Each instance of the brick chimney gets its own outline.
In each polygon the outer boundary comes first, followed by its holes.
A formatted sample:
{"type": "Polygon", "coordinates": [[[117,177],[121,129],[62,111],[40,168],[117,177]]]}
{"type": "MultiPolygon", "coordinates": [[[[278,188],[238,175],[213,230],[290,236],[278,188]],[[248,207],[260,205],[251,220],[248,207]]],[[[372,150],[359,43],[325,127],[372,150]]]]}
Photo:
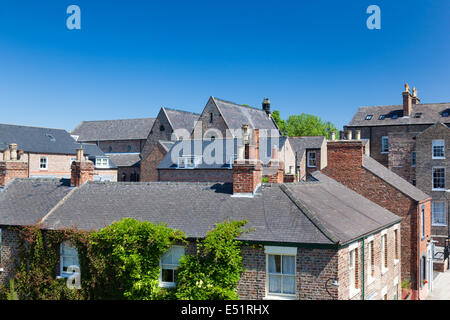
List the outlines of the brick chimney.
{"type": "Polygon", "coordinates": [[[412,103],[413,97],[410,92],[409,85],[407,84],[405,84],[405,90],[402,94],[403,98],[403,117],[410,116],[412,109],[413,101],[412,103]]]}
{"type": "Polygon", "coordinates": [[[77,156],[76,161],[73,161],[71,167],[71,186],[78,187],[82,185],[88,181],[93,181],[94,173],[94,162],[87,160],[85,160],[84,156],[84,152],[82,148],[78,148],[77,151],[77,156]]]}
{"type": "Polygon", "coordinates": [[[0,161],[0,186],[4,187],[10,182],[16,178],[27,178],[29,175],[28,166],[28,162],[22,160],[18,155],[17,144],[14,143],[9,145],[9,149],[5,150],[3,155],[4,159],[3,161],[0,161]]]}
{"type": "Polygon", "coordinates": [[[322,171],[329,176],[339,182],[350,180],[352,181],[355,171],[361,169],[363,162],[363,140],[336,140],[336,141],[327,141],[327,166],[322,171]]]}
{"type": "Polygon", "coordinates": [[[267,169],[268,175],[267,173],[268,182],[270,183],[279,184],[284,182],[284,171],[285,167],[283,161],[279,160],[278,155],[278,148],[279,147],[275,146],[272,150],[272,157],[269,161],[268,166],[267,164],[267,169]]]}
{"type": "Polygon", "coordinates": [[[238,196],[252,196],[256,190],[262,183],[262,164],[258,157],[259,139],[257,139],[258,131],[256,130],[251,134],[249,126],[244,125],[242,129],[244,145],[242,146],[238,146],[237,157],[233,164],[233,195],[238,196]]]}

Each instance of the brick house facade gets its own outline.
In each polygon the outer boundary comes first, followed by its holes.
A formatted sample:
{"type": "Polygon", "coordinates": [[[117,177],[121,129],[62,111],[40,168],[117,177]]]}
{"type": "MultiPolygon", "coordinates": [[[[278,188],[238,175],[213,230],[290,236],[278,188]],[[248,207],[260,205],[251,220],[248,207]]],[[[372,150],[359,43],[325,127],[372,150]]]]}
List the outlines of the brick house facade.
{"type": "Polygon", "coordinates": [[[328,166],[322,172],[356,192],[403,218],[401,242],[402,250],[402,272],[403,280],[409,280],[414,291],[413,298],[419,298],[419,289],[422,299],[426,294],[426,289],[421,289],[419,278],[421,269],[419,260],[422,255],[428,256],[427,247],[431,240],[431,200],[429,196],[421,192],[400,177],[394,174],[363,153],[363,142],[355,140],[345,140],[341,141],[328,141],[328,166]],[[420,237],[421,229],[421,221],[420,217],[423,206],[425,213],[425,237],[420,237]]]}

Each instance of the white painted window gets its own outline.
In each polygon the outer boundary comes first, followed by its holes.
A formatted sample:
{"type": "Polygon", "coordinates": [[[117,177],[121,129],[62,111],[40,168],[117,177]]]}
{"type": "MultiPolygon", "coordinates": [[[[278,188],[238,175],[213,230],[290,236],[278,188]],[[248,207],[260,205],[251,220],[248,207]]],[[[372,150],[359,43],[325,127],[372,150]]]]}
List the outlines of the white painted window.
{"type": "Polygon", "coordinates": [[[72,245],[69,241],[64,241],[60,246],[60,275],[63,277],[68,277],[76,271],[73,268],[71,273],[68,267],[72,267],[74,266],[78,268],[79,270],[80,266],[79,264],[78,253],[76,247],[72,245]]]}
{"type": "Polygon", "coordinates": [[[439,201],[433,201],[432,204],[432,225],[437,226],[445,226],[446,224],[445,204],[445,202],[439,201]]]}
{"type": "Polygon", "coordinates": [[[316,167],[316,152],[314,151],[308,151],[307,154],[307,166],[310,167],[316,167]]]}
{"type": "Polygon", "coordinates": [[[433,167],[432,170],[432,189],[434,190],[441,191],[445,190],[445,168],[443,167],[433,167]]]}
{"type": "Polygon", "coordinates": [[[384,136],[382,137],[381,146],[381,153],[387,153],[389,152],[388,141],[388,136],[384,136]]]}
{"type": "Polygon", "coordinates": [[[96,162],[95,166],[98,168],[108,168],[109,166],[109,159],[104,157],[98,157],[96,158],[96,162]]]}
{"type": "Polygon", "coordinates": [[[48,157],[44,156],[41,156],[40,159],[40,169],[43,170],[47,170],[48,168],[48,157]]]}
{"type": "Polygon", "coordinates": [[[435,159],[444,159],[445,157],[445,141],[443,140],[433,140],[432,143],[432,158],[435,159]]]}
{"type": "Polygon", "coordinates": [[[387,234],[383,234],[381,238],[382,244],[382,252],[381,250],[382,258],[382,273],[385,273],[388,269],[388,255],[387,238],[387,234]]]}
{"type": "Polygon", "coordinates": [[[349,269],[350,287],[350,291],[354,291],[354,290],[358,289],[358,274],[357,276],[358,270],[357,264],[358,258],[358,249],[356,248],[349,252],[349,269]]]}
{"type": "Polygon", "coordinates": [[[278,254],[267,254],[267,276],[268,280],[267,291],[268,295],[278,295],[295,296],[295,288],[296,280],[295,282],[296,268],[296,255],[278,254]]]}
{"type": "Polygon", "coordinates": [[[184,254],[184,246],[173,246],[165,252],[162,256],[160,260],[160,266],[161,270],[160,277],[160,287],[175,287],[176,283],[177,270],[179,266],[179,261],[184,254]]]}
{"type": "Polygon", "coordinates": [[[192,169],[197,167],[202,161],[202,156],[190,155],[186,155],[188,156],[183,156],[178,158],[178,168],[183,169],[192,169]]]}

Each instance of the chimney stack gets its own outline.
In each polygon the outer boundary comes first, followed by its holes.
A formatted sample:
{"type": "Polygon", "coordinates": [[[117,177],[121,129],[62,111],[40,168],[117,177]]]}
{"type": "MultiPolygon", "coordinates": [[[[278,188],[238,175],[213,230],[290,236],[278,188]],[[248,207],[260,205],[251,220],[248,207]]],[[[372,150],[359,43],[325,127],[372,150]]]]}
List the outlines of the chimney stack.
{"type": "Polygon", "coordinates": [[[279,184],[284,182],[284,162],[279,160],[278,157],[278,148],[279,147],[275,146],[272,150],[272,157],[267,166],[268,175],[267,173],[268,182],[271,183],[279,184]]]}
{"type": "Polygon", "coordinates": [[[29,175],[28,167],[28,163],[19,159],[18,154],[17,147],[18,147],[16,143],[9,144],[9,148],[5,150],[3,156],[4,160],[0,162],[0,186],[4,187],[10,182],[16,178],[27,178],[29,175]]]}
{"type": "Polygon", "coordinates": [[[266,114],[270,115],[271,113],[270,101],[269,98],[264,98],[263,102],[262,103],[262,108],[266,113],[266,114]]]}
{"type": "Polygon", "coordinates": [[[402,94],[403,98],[403,115],[404,117],[408,116],[409,117],[411,113],[412,109],[412,102],[413,98],[410,92],[409,86],[406,82],[405,86],[405,90],[402,94]]]}
{"type": "Polygon", "coordinates": [[[243,139],[244,145],[238,147],[237,154],[237,158],[233,164],[233,196],[253,196],[256,190],[262,183],[262,164],[258,157],[259,157],[258,152],[259,141],[258,136],[258,130],[254,130],[252,135],[250,135],[250,129],[248,125],[244,125],[242,128],[243,139]]]}
{"type": "Polygon", "coordinates": [[[88,181],[93,181],[94,173],[94,164],[92,161],[84,159],[84,152],[82,148],[78,148],[77,151],[77,156],[76,161],[73,161],[71,167],[71,186],[78,187],[82,185],[88,181]]]}

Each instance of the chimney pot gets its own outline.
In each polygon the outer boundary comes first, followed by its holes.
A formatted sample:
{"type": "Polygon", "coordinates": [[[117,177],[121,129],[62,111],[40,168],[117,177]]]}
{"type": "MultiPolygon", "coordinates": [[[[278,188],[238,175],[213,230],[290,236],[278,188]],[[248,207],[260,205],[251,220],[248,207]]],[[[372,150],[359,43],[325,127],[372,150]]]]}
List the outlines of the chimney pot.
{"type": "Polygon", "coordinates": [[[336,135],[334,131],[332,132],[331,133],[331,139],[332,141],[336,140],[336,135]]]}
{"type": "Polygon", "coordinates": [[[249,129],[249,125],[246,124],[242,126],[242,131],[243,141],[245,145],[248,145],[250,142],[250,136],[249,129]]]}
{"type": "Polygon", "coordinates": [[[237,153],[237,160],[242,161],[244,160],[244,153],[245,147],[243,146],[238,146],[237,153]]]}
{"type": "Polygon", "coordinates": [[[349,130],[346,132],[346,136],[347,140],[352,140],[352,130],[349,130]]]}
{"type": "Polygon", "coordinates": [[[17,146],[18,148],[17,144],[13,143],[11,144],[9,144],[10,156],[10,160],[15,161],[17,160],[17,146]]]}
{"type": "Polygon", "coordinates": [[[356,130],[355,133],[355,139],[357,140],[361,140],[361,131],[360,130],[356,130]]]}
{"type": "Polygon", "coordinates": [[[77,155],[76,157],[77,161],[83,161],[84,159],[83,160],[84,156],[84,150],[81,148],[79,148],[75,151],[77,151],[77,155]]]}
{"type": "Polygon", "coordinates": [[[278,147],[275,145],[272,149],[272,159],[277,160],[278,160],[278,147]]]}
{"type": "Polygon", "coordinates": [[[269,98],[264,98],[264,99],[262,103],[262,108],[269,116],[271,112],[270,102],[269,98]]]}

